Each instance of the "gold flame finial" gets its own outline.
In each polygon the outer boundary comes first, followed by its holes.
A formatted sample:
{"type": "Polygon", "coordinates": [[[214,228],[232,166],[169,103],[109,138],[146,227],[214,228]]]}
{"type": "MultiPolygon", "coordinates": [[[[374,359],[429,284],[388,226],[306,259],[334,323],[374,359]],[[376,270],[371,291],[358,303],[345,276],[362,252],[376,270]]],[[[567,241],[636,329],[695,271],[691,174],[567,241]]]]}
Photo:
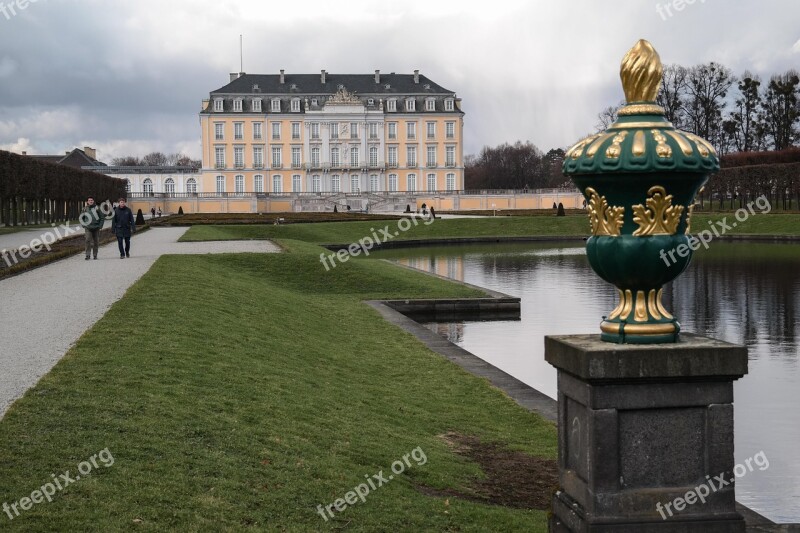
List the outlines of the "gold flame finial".
{"type": "Polygon", "coordinates": [[[659,55],[653,47],[647,40],[640,39],[628,52],[621,62],[620,74],[627,103],[640,102],[655,102],[662,80],[663,67],[659,55]]]}

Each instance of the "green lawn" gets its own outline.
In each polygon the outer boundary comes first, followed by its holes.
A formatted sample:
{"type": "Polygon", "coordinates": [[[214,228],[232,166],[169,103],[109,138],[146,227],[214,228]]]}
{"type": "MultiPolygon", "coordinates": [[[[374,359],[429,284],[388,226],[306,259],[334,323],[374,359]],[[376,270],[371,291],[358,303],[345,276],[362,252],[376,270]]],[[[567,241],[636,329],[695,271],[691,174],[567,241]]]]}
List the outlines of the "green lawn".
{"type": "Polygon", "coordinates": [[[550,459],[556,456],[556,429],[487,384],[430,351],[410,335],[384,322],[363,300],[373,298],[475,296],[474,290],[377,261],[349,261],[326,273],[319,261],[320,247],[295,241],[281,241],[287,253],[163,257],[0,422],[0,502],[14,503],[67,470],[107,447],[114,458],[113,467],[102,467],[11,521],[0,513],[2,530],[37,531],[171,531],[335,531],[546,531],[546,513],[423,495],[418,486],[466,491],[472,479],[483,474],[475,464],[456,455],[439,436],[452,430],[550,459]],[[327,522],[316,512],[380,471],[418,447],[428,460],[414,466],[327,522]]]}
{"type": "MultiPolygon", "coordinates": [[[[397,222],[340,222],[276,225],[263,225],[193,226],[180,240],[188,241],[286,238],[324,244],[346,244],[376,234],[383,240],[382,228],[387,227],[392,236],[391,240],[487,237],[564,236],[586,236],[589,232],[589,222],[584,214],[562,217],[506,217],[447,219],[439,219],[427,225],[421,221],[406,231],[398,231],[397,222]],[[400,235],[393,235],[397,230],[400,235]]],[[[800,214],[755,214],[733,228],[726,230],[726,234],[749,234],[800,235],[800,214]]],[[[729,224],[737,221],[732,213],[697,214],[693,217],[692,226],[695,232],[709,227],[709,221],[725,221],[729,224]]]]}

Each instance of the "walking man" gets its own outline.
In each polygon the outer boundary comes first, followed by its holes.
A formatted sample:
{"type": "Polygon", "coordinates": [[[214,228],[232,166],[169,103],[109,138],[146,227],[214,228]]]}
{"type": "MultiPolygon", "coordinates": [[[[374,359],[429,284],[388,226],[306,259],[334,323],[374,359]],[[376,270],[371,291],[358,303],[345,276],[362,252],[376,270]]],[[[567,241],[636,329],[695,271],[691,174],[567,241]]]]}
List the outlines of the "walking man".
{"type": "Polygon", "coordinates": [[[156,215],[156,211],[155,207],[151,207],[151,218],[154,219],[155,219],[156,215]]]}
{"type": "Polygon", "coordinates": [[[131,235],[136,232],[134,216],[131,209],[126,206],[126,199],[120,197],[118,206],[115,210],[112,221],[112,229],[116,235],[121,259],[130,258],[130,243],[131,235]]]}
{"type": "Polygon", "coordinates": [[[100,208],[96,203],[94,197],[87,197],[87,204],[79,218],[81,224],[85,230],[85,260],[89,260],[91,254],[96,261],[98,257],[99,235],[106,218],[100,208]]]}

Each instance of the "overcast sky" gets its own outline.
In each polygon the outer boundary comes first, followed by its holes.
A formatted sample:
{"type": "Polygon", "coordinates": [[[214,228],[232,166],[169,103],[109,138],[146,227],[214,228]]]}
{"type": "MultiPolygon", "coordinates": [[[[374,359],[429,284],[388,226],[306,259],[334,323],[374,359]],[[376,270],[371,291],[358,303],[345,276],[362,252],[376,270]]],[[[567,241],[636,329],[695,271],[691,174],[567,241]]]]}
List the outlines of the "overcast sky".
{"type": "Polygon", "coordinates": [[[239,70],[239,34],[244,34],[244,71],[250,73],[315,73],[324,68],[333,73],[411,72],[417,69],[464,100],[466,153],[478,152],[482,146],[528,139],[541,148],[564,147],[593,130],[600,110],[623,99],[617,71],[623,54],[640,38],[651,40],[665,63],[689,65],[716,60],[740,75],[746,68],[764,76],[800,66],[800,2],[793,0],[686,0],[681,12],[670,6],[681,0],[549,1],[530,0],[377,2],[357,0],[288,2],[203,0],[38,0],[12,15],[11,0],[0,0],[0,148],[33,153],[57,153],[86,145],[96,147],[101,161],[128,154],[141,156],[152,150],[200,155],[199,111],[201,99],[228,82],[228,73],[239,70]]]}

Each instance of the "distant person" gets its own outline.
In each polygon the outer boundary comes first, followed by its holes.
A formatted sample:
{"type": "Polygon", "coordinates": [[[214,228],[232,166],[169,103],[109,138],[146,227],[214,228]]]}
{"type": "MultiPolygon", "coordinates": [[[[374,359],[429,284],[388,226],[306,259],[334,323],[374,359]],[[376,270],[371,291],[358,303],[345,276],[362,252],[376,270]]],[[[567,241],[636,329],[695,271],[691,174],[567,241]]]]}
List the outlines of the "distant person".
{"type": "Polygon", "coordinates": [[[120,255],[120,259],[130,258],[130,243],[131,235],[136,232],[134,216],[130,208],[126,206],[126,199],[120,198],[112,219],[112,229],[117,238],[120,255]]]}
{"type": "Polygon", "coordinates": [[[99,240],[99,235],[105,221],[105,216],[96,203],[94,197],[87,197],[87,204],[79,218],[81,225],[85,230],[85,260],[89,260],[91,255],[93,255],[93,259],[97,260],[98,256],[99,240]]]}
{"type": "Polygon", "coordinates": [[[156,216],[156,211],[155,207],[151,207],[151,218],[155,218],[156,216]]]}
{"type": "Polygon", "coordinates": [[[161,207],[159,207],[157,212],[157,216],[160,218],[162,216],[162,212],[161,207]]]}

